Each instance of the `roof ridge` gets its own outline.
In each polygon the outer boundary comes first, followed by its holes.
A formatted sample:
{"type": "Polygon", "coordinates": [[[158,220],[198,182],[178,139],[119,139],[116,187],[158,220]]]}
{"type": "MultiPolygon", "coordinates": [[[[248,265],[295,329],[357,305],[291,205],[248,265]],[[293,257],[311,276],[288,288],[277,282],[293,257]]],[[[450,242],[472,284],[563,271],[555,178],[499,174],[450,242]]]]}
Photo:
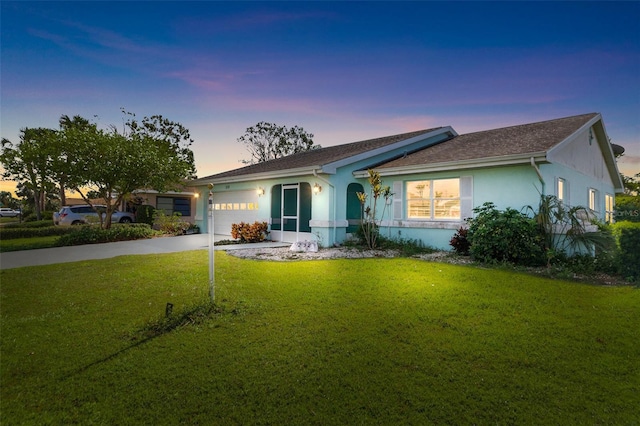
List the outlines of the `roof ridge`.
{"type": "Polygon", "coordinates": [[[544,120],[539,121],[535,122],[512,125],[496,128],[482,130],[461,134],[458,136],[463,136],[476,134],[488,132],[492,132],[514,128],[528,126],[539,125],[552,122],[556,122],[569,119],[576,119],[582,117],[591,116],[595,116],[600,113],[594,112],[589,113],[581,114],[552,119],[544,120]]]}

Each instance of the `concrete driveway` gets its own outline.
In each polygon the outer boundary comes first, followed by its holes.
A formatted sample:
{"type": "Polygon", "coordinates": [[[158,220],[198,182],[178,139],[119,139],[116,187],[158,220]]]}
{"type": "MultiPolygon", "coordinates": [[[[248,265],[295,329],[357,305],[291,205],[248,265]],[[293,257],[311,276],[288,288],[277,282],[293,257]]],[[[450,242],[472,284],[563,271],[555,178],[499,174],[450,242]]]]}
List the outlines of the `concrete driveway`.
{"type": "MultiPolygon", "coordinates": [[[[174,237],[164,237],[149,239],[109,243],[30,250],[0,253],[0,269],[8,269],[20,267],[72,262],[86,260],[112,258],[117,256],[143,254],[166,253],[209,249],[209,234],[197,234],[174,237]]],[[[266,242],[260,243],[215,246],[215,250],[230,250],[246,248],[275,247],[288,247],[291,243],[266,242]]],[[[230,239],[229,236],[215,235],[215,241],[230,239]]]]}

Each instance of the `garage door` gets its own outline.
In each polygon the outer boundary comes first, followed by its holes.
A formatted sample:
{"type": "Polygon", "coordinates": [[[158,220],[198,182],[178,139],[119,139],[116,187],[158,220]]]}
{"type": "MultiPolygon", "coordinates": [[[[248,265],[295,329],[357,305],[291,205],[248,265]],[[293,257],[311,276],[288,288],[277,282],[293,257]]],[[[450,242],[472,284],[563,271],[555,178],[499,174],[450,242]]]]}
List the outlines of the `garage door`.
{"type": "Polygon", "coordinates": [[[222,235],[230,235],[232,224],[236,223],[245,222],[252,223],[259,219],[258,200],[263,201],[257,195],[255,191],[243,191],[214,193],[214,205],[215,213],[214,228],[215,234],[222,235]]]}

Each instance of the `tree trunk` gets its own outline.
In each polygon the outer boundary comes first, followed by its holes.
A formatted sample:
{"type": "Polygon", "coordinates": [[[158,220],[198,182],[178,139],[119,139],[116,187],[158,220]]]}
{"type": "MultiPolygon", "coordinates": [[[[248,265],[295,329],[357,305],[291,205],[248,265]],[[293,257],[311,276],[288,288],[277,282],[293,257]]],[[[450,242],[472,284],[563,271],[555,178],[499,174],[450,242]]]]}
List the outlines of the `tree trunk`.
{"type": "Polygon", "coordinates": [[[34,206],[37,220],[41,220],[42,215],[41,211],[42,209],[41,200],[41,196],[40,191],[34,190],[33,196],[34,200],[34,206]]]}
{"type": "Polygon", "coordinates": [[[66,198],[64,182],[61,181],[59,186],[59,190],[60,204],[61,207],[66,205],[66,198]]]}

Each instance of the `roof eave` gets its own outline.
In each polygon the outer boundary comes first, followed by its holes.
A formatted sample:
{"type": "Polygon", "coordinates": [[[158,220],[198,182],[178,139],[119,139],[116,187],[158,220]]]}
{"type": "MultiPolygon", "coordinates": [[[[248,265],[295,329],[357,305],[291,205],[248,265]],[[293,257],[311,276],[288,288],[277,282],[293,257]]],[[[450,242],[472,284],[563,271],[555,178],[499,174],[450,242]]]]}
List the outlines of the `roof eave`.
{"type": "Polygon", "coordinates": [[[318,165],[308,166],[298,168],[250,174],[207,179],[207,178],[200,179],[191,183],[194,186],[201,186],[209,183],[216,184],[222,184],[244,182],[262,180],[274,179],[294,176],[307,175],[312,174],[316,171],[322,170],[322,166],[318,165]]]}
{"type": "Polygon", "coordinates": [[[565,139],[548,150],[549,156],[552,158],[556,150],[558,150],[563,146],[571,142],[583,132],[592,127],[593,127],[597,135],[597,141],[603,153],[604,159],[606,164],[616,192],[620,191],[624,191],[624,185],[617,166],[617,162],[607,133],[602,116],[599,112],[595,116],[565,139]]]}
{"type": "MultiPolygon", "coordinates": [[[[481,168],[503,166],[526,164],[530,164],[532,158],[537,162],[547,162],[546,151],[531,153],[506,156],[492,157],[479,159],[459,160],[425,165],[403,166],[391,168],[385,168],[377,169],[381,176],[392,176],[412,174],[437,172],[453,170],[481,168]]],[[[364,178],[368,177],[368,171],[356,171],[353,176],[359,178],[364,178]]]]}

